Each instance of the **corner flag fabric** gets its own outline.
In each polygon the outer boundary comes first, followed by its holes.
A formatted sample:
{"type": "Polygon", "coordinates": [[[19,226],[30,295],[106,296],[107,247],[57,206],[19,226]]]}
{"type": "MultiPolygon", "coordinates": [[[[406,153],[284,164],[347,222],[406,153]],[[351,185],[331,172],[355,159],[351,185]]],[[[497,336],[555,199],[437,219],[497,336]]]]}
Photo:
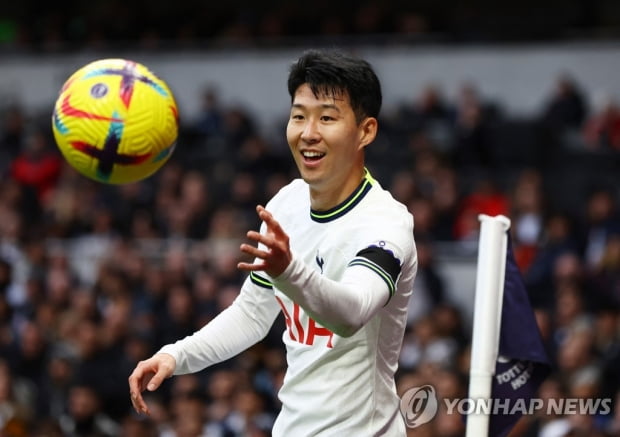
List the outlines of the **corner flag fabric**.
{"type": "Polygon", "coordinates": [[[499,338],[499,352],[492,384],[491,397],[498,408],[489,417],[489,437],[505,437],[526,410],[528,411],[530,400],[536,396],[538,388],[551,371],[550,364],[521,274],[514,258],[510,235],[508,235],[503,299],[499,338]]]}

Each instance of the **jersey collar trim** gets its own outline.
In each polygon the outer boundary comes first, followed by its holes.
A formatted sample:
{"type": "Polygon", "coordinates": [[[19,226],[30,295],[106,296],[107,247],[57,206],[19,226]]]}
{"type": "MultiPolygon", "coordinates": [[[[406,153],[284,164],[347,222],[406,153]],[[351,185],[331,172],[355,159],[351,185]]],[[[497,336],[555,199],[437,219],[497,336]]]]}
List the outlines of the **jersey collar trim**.
{"type": "Polygon", "coordinates": [[[364,177],[362,181],[355,191],[342,202],[338,205],[326,211],[318,211],[311,209],[310,212],[311,219],[316,222],[323,223],[331,221],[341,217],[354,208],[365,196],[370,190],[375,182],[375,179],[370,175],[369,171],[365,167],[364,172],[364,177]]]}

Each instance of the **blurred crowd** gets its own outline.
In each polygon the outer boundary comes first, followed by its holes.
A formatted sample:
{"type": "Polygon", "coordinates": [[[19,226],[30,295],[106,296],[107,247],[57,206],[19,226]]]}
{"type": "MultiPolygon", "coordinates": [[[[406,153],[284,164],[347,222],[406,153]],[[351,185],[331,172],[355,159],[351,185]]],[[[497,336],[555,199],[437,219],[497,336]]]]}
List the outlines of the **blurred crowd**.
{"type": "Polygon", "coordinates": [[[43,4],[29,0],[0,5],[0,50],[36,51],[49,53],[88,49],[124,48],[130,42],[144,49],[213,47],[250,46],[293,43],[299,38],[309,38],[342,42],[363,38],[382,39],[385,43],[406,42],[444,41],[461,43],[478,42],[555,40],[578,37],[597,38],[618,37],[620,21],[614,0],[565,0],[561,4],[551,1],[543,2],[531,0],[506,1],[499,4],[490,0],[478,0],[474,2],[445,1],[440,3],[430,1],[376,0],[331,2],[327,0],[316,0],[310,4],[277,0],[265,0],[258,3],[245,0],[203,3],[195,0],[134,2],[129,3],[116,0],[92,0],[87,3],[70,0],[60,0],[43,4]]]}
{"type": "MultiPolygon", "coordinates": [[[[52,139],[48,114],[31,114],[19,105],[3,108],[0,118],[0,431],[2,437],[42,436],[267,437],[279,408],[277,393],[287,365],[281,339],[285,324],[280,317],[265,340],[233,359],[198,373],[168,379],[159,391],[147,395],[152,417],[137,416],[130,407],[127,379],[135,364],[167,344],[195,331],[233,301],[245,276],[236,269],[245,232],[259,226],[254,210],[297,174],[284,139],[285,120],[274,121],[283,128],[271,136],[242,107],[222,105],[216,88],[207,88],[203,96],[200,117],[182,125],[176,152],[160,171],[143,182],[118,186],[95,183],[76,173],[61,157],[52,139]]],[[[473,256],[477,247],[479,213],[510,216],[516,254],[554,370],[539,392],[541,398],[612,398],[614,407],[610,415],[526,416],[512,434],[526,437],[611,436],[620,434],[620,279],[620,216],[619,203],[620,113],[613,99],[596,105],[571,77],[562,75],[541,113],[517,118],[503,112],[502,102],[488,101],[474,83],[464,83],[457,97],[449,98],[434,83],[405,98],[401,105],[383,108],[380,137],[368,148],[368,169],[414,214],[419,267],[397,379],[399,393],[424,383],[433,384],[441,398],[462,398],[466,396],[471,335],[462,309],[452,301],[439,265],[442,250],[473,256]]],[[[433,421],[409,432],[411,436],[454,437],[463,435],[463,418],[440,411],[433,421]]]]}

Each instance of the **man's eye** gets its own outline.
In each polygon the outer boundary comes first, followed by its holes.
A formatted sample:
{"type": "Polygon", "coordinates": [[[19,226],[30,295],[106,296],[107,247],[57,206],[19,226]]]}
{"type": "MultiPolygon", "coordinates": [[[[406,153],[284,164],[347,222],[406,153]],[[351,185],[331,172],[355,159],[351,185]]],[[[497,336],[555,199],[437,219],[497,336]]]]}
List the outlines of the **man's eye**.
{"type": "Polygon", "coordinates": [[[293,114],[291,117],[292,119],[297,120],[303,120],[304,117],[302,115],[298,114],[293,114]]]}
{"type": "Polygon", "coordinates": [[[321,117],[321,120],[324,121],[330,121],[334,120],[334,118],[330,116],[325,115],[321,117]]]}

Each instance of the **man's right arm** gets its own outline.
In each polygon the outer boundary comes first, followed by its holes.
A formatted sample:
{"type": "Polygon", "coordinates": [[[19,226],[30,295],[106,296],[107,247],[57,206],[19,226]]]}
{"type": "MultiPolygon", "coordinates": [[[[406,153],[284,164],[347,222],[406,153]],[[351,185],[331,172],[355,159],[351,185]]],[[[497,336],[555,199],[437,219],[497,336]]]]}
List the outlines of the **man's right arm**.
{"type": "Polygon", "coordinates": [[[197,372],[209,366],[231,358],[263,339],[267,334],[280,310],[272,291],[255,285],[248,277],[242,287],[240,293],[231,306],[224,310],[211,321],[195,333],[176,342],[162,347],[159,352],[171,355],[176,361],[174,375],[197,372]]]}

